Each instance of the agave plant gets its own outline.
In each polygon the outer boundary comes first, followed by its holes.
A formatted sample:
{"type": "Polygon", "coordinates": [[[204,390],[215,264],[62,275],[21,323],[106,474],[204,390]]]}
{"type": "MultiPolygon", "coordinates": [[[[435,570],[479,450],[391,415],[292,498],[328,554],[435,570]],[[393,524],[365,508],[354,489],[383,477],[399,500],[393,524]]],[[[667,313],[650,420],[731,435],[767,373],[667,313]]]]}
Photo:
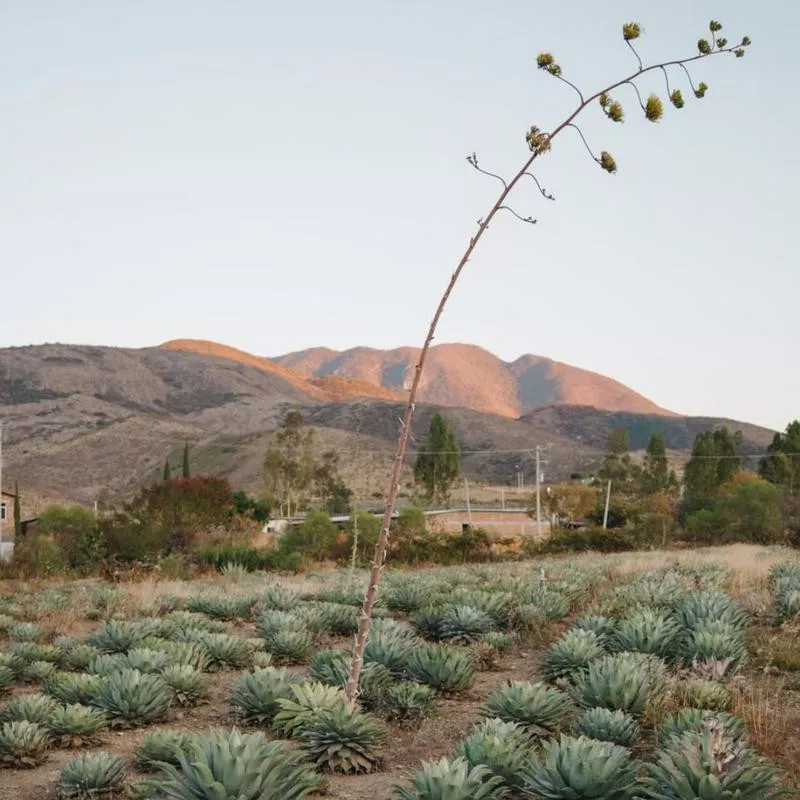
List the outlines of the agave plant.
{"type": "Polygon", "coordinates": [[[739,717],[723,712],[692,708],[684,710],[674,715],[670,715],[664,718],[659,727],[659,739],[661,743],[667,745],[669,741],[687,732],[699,733],[709,726],[722,731],[727,739],[745,740],[747,736],[744,720],[739,717]]]}
{"type": "Polygon", "coordinates": [[[59,672],[51,676],[44,682],[43,691],[63,704],[91,704],[92,700],[101,692],[105,682],[104,677],[92,674],[59,672]]]}
{"type": "Polygon", "coordinates": [[[684,663],[689,664],[695,662],[721,661],[728,660],[730,666],[728,670],[729,674],[736,671],[743,663],[746,653],[746,649],[743,631],[730,623],[720,620],[705,620],[697,622],[694,628],[685,633],[681,646],[681,653],[684,663]]]}
{"type": "Polygon", "coordinates": [[[146,735],[137,749],[135,755],[136,764],[142,771],[153,771],[165,763],[177,765],[181,754],[190,756],[195,752],[196,736],[182,731],[167,730],[153,732],[146,735]]]}
{"type": "Polygon", "coordinates": [[[634,717],[620,710],[610,710],[598,707],[587,710],[581,717],[575,727],[576,734],[592,739],[609,742],[624,747],[630,747],[635,740],[638,732],[638,725],[634,717]]]}
{"type": "Polygon", "coordinates": [[[269,667],[244,673],[237,683],[229,700],[230,705],[249,723],[269,725],[280,708],[279,700],[289,698],[292,693],[291,686],[300,679],[283,669],[269,667]]]}
{"type": "Polygon", "coordinates": [[[800,561],[775,562],[769,569],[768,578],[770,585],[774,588],[778,585],[780,581],[787,579],[800,582],[800,561]]]}
{"type": "Polygon", "coordinates": [[[320,603],[317,607],[320,618],[320,629],[334,635],[344,636],[354,634],[358,628],[358,610],[351,606],[334,603],[320,603]]]}
{"type": "Polygon", "coordinates": [[[201,633],[199,642],[208,654],[209,664],[209,669],[220,669],[227,668],[242,669],[248,667],[252,662],[252,650],[244,639],[223,633],[201,633]]]}
{"type": "Polygon", "coordinates": [[[39,724],[45,724],[59,704],[50,695],[38,694],[21,695],[9,701],[2,713],[2,722],[27,721],[39,724]]]}
{"type": "Polygon", "coordinates": [[[180,706],[194,706],[207,698],[210,687],[210,678],[193,667],[186,664],[176,664],[167,667],[161,674],[162,679],[172,692],[173,701],[180,706]]]}
{"type": "Polygon", "coordinates": [[[333,772],[356,773],[370,772],[379,767],[381,759],[376,751],[386,739],[387,732],[380,720],[359,711],[352,711],[345,705],[338,705],[317,711],[300,730],[301,746],[310,761],[323,770],[333,772]]]}
{"type": "Polygon", "coordinates": [[[697,627],[698,623],[713,620],[726,623],[734,628],[741,630],[745,627],[747,620],[747,614],[736,601],[729,596],[721,592],[712,590],[698,590],[684,595],[676,609],[676,617],[678,621],[685,630],[691,630],[697,627]]]}
{"type": "Polygon", "coordinates": [[[663,658],[674,651],[675,644],[681,632],[680,626],[668,612],[645,607],[639,607],[632,610],[618,622],[610,641],[614,650],[640,652],[654,655],[663,658]]]}
{"type": "Polygon", "coordinates": [[[258,650],[253,653],[253,661],[252,659],[253,668],[264,668],[272,665],[272,654],[262,650],[258,650]]]}
{"type": "Polygon", "coordinates": [[[29,662],[25,660],[15,653],[5,652],[0,652],[0,668],[9,670],[12,676],[12,680],[21,677],[25,668],[29,662]]]}
{"type": "Polygon", "coordinates": [[[545,736],[561,727],[572,714],[573,706],[571,700],[567,694],[542,683],[532,683],[524,681],[512,681],[488,696],[485,701],[485,715],[491,717],[495,717],[503,721],[517,723],[532,735],[545,736]]]}
{"type": "Polygon", "coordinates": [[[82,643],[74,646],[66,651],[63,661],[63,666],[68,669],[77,670],[85,670],[94,658],[100,655],[100,650],[94,646],[86,643],[82,643]]]}
{"type": "Polygon", "coordinates": [[[440,637],[454,643],[469,644],[479,640],[495,626],[492,619],[486,612],[469,605],[452,605],[445,609],[441,619],[440,628],[440,637]]]}
{"type": "Polygon", "coordinates": [[[404,675],[407,669],[409,656],[416,643],[415,637],[389,629],[380,629],[376,631],[371,630],[364,656],[365,663],[378,663],[384,665],[396,678],[404,675]]]}
{"type": "Polygon", "coordinates": [[[796,579],[783,579],[776,592],[776,602],[779,621],[784,622],[800,614],[800,580],[796,579]]]}
{"type": "Polygon", "coordinates": [[[518,790],[522,787],[521,774],[528,764],[530,758],[531,736],[525,729],[513,722],[504,722],[499,719],[488,719],[480,723],[470,735],[456,749],[453,756],[463,758],[473,767],[483,765],[489,768],[492,775],[499,776],[506,788],[518,790]]]}
{"type": "Polygon", "coordinates": [[[47,661],[33,661],[25,666],[22,675],[23,680],[30,683],[41,683],[48,677],[57,671],[57,667],[54,663],[47,661]]]}
{"type": "Polygon", "coordinates": [[[67,763],[60,772],[59,791],[61,796],[67,798],[92,798],[104,795],[111,795],[118,791],[122,786],[125,775],[125,762],[117,756],[108,752],[98,751],[83,754],[67,763]]]}
{"type": "Polygon", "coordinates": [[[643,714],[650,696],[660,690],[663,684],[663,662],[654,657],[636,653],[622,653],[606,656],[589,664],[586,672],[578,675],[575,680],[575,695],[580,705],[585,708],[603,707],[612,710],[620,710],[635,716],[643,714]]]}
{"type": "Polygon", "coordinates": [[[161,767],[157,788],[160,797],[176,800],[219,800],[224,797],[239,800],[263,800],[268,797],[283,800],[299,800],[320,789],[323,782],[303,760],[301,754],[288,748],[286,743],[278,741],[266,741],[262,733],[241,734],[234,728],[232,731],[212,731],[198,738],[191,756],[184,753],[178,754],[178,765],[166,764],[161,767]]]}
{"type": "Polygon", "coordinates": [[[431,687],[418,683],[406,681],[394,682],[387,689],[385,695],[386,714],[389,719],[401,725],[409,725],[417,723],[434,712],[436,693],[431,687]]]}
{"type": "Polygon", "coordinates": [[[287,589],[280,586],[274,586],[269,588],[262,594],[261,599],[262,603],[268,608],[284,611],[289,611],[297,607],[300,602],[300,597],[295,593],[287,589]]]}
{"type": "Polygon", "coordinates": [[[127,653],[127,661],[130,668],[137,669],[141,672],[146,673],[161,673],[170,662],[170,659],[166,651],[160,650],[155,650],[143,647],[133,648],[127,653]]]}
{"type": "Polygon", "coordinates": [[[474,657],[470,653],[455,647],[431,644],[426,644],[412,649],[408,659],[408,675],[419,683],[424,683],[439,691],[447,693],[455,693],[467,691],[474,685],[476,668],[474,657]]]}
{"type": "Polygon", "coordinates": [[[107,721],[104,716],[91,708],[80,704],[71,704],[64,706],[57,706],[47,720],[43,723],[54,739],[58,747],[67,748],[74,748],[97,744],[97,734],[107,727],[107,721]]]}
{"type": "Polygon", "coordinates": [[[168,656],[170,664],[174,666],[189,666],[201,672],[207,671],[211,664],[211,658],[208,650],[202,643],[182,642],[175,642],[169,641],[164,645],[164,649],[168,656]]]}
{"type": "Polygon", "coordinates": [[[22,622],[11,625],[7,630],[7,635],[11,640],[19,642],[44,642],[48,637],[48,633],[34,623],[28,622],[22,622]]]}
{"type": "Polygon", "coordinates": [[[134,622],[113,620],[102,622],[97,630],[87,636],[87,643],[92,645],[104,653],[124,653],[138,644],[145,636],[145,632],[142,626],[134,622]]]}
{"type": "Polygon", "coordinates": [[[587,615],[578,620],[572,627],[573,630],[584,630],[594,632],[603,643],[612,636],[616,627],[616,620],[609,617],[597,615],[587,615]]]}
{"type": "Polygon", "coordinates": [[[201,613],[216,620],[227,621],[239,619],[247,619],[251,617],[252,608],[256,598],[251,596],[221,595],[217,596],[202,596],[188,598],[185,604],[186,611],[201,613]]]}
{"type": "Polygon", "coordinates": [[[301,625],[300,618],[297,614],[281,610],[270,610],[259,617],[256,623],[256,631],[262,638],[267,639],[278,631],[291,630],[295,630],[301,625]]]}
{"type": "Polygon", "coordinates": [[[636,796],[636,776],[639,766],[627,749],[608,742],[583,737],[562,736],[558,739],[544,743],[544,760],[533,758],[521,777],[524,793],[544,800],[572,800],[576,798],[589,797],[605,800],[627,800],[636,796]]]}
{"type": "Polygon", "coordinates": [[[9,667],[4,665],[0,665],[0,694],[7,692],[13,684],[15,679],[15,672],[9,667]]]}
{"type": "Polygon", "coordinates": [[[165,717],[172,699],[172,694],[168,686],[159,675],[145,674],[133,669],[126,669],[108,676],[99,694],[91,700],[91,704],[111,719],[112,725],[121,725],[135,726],[149,723],[165,717]]]}
{"type": "Polygon", "coordinates": [[[443,635],[442,623],[447,610],[446,608],[440,605],[427,605],[420,608],[411,616],[410,621],[412,625],[419,635],[426,639],[436,641],[440,640],[443,635]]]}
{"type": "MultiPolygon", "coordinates": [[[[309,675],[312,679],[328,685],[342,687],[346,685],[351,658],[349,652],[342,650],[323,650],[318,652],[313,656],[310,666],[309,675]]],[[[363,665],[359,680],[358,694],[361,704],[368,709],[378,709],[384,704],[386,693],[392,683],[392,677],[387,667],[382,664],[372,662],[363,665]]]]}
{"type": "Polygon", "coordinates": [[[25,720],[4,723],[0,728],[0,765],[15,768],[32,768],[40,765],[46,760],[48,748],[50,744],[50,738],[47,730],[39,724],[25,720]]]}
{"type": "Polygon", "coordinates": [[[708,800],[766,800],[786,796],[786,790],[780,788],[780,774],[775,768],[739,741],[726,738],[721,730],[713,728],[700,732],[685,732],[669,741],[666,747],[656,752],[653,764],[647,765],[647,776],[642,780],[639,797],[655,800],[683,800],[689,796],[708,800]]]}
{"type": "Polygon", "coordinates": [[[307,630],[300,628],[295,630],[283,629],[275,631],[266,638],[267,648],[277,663],[299,664],[305,662],[313,646],[313,638],[307,630]]]}
{"type": "Polygon", "coordinates": [[[511,650],[513,642],[512,637],[507,633],[500,631],[490,631],[482,637],[482,641],[488,644],[492,647],[499,653],[505,653],[511,650]]]}
{"type": "Polygon", "coordinates": [[[273,726],[280,734],[289,738],[297,737],[320,711],[346,705],[347,699],[343,689],[316,682],[309,682],[305,681],[290,686],[291,697],[278,699],[279,710],[273,720],[273,726]]]}
{"type": "Polygon", "coordinates": [[[403,580],[392,585],[387,594],[386,603],[389,610],[395,612],[410,613],[418,610],[430,600],[432,592],[429,586],[419,581],[409,580],[403,580]]]}
{"type": "Polygon", "coordinates": [[[460,758],[453,760],[442,758],[439,762],[423,762],[422,769],[411,776],[412,788],[395,787],[395,796],[400,800],[502,800],[507,796],[502,777],[492,774],[489,768],[483,765],[471,766],[466,759],[460,758]]]}
{"type": "Polygon", "coordinates": [[[129,664],[125,655],[121,653],[115,653],[111,654],[102,654],[94,658],[88,666],[88,670],[89,674],[103,676],[107,676],[129,668],[129,664]]]}
{"type": "Polygon", "coordinates": [[[681,698],[685,706],[718,711],[728,711],[732,707],[733,697],[730,691],[719,681],[698,679],[687,682],[681,685],[681,698]]]}
{"type": "Polygon", "coordinates": [[[10,652],[12,656],[17,658],[26,663],[31,663],[35,661],[47,661],[56,664],[60,664],[63,659],[64,655],[63,651],[59,648],[52,645],[35,642],[18,642],[12,645],[10,652]]]}
{"type": "Polygon", "coordinates": [[[554,681],[560,678],[568,678],[575,673],[585,670],[591,662],[603,656],[606,652],[597,634],[592,631],[579,629],[570,629],[547,649],[542,657],[540,664],[542,672],[547,679],[554,681]]]}

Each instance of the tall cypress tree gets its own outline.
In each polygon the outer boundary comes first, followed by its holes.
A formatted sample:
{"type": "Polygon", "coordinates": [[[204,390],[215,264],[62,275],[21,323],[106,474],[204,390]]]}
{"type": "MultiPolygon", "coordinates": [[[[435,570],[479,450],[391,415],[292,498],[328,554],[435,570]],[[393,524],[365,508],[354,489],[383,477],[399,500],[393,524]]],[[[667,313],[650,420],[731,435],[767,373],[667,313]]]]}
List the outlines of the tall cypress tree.
{"type": "Polygon", "coordinates": [[[431,419],[428,437],[417,457],[414,468],[414,479],[425,488],[426,499],[430,502],[446,502],[449,498],[450,492],[453,484],[460,474],[458,441],[453,430],[441,413],[437,412],[431,419]]]}
{"type": "Polygon", "coordinates": [[[664,436],[658,432],[654,432],[651,436],[647,448],[643,466],[642,483],[643,492],[648,495],[667,489],[669,482],[669,469],[664,436]]]}
{"type": "Polygon", "coordinates": [[[172,476],[170,462],[169,464],[169,459],[166,459],[164,466],[163,475],[163,481],[166,482],[170,481],[172,476]]]}
{"type": "Polygon", "coordinates": [[[21,536],[22,532],[21,507],[18,483],[15,482],[15,490],[13,514],[14,514],[14,525],[15,539],[21,536]]]}
{"type": "Polygon", "coordinates": [[[189,444],[186,440],[183,453],[182,472],[183,478],[190,478],[190,465],[189,448],[189,444]]]}

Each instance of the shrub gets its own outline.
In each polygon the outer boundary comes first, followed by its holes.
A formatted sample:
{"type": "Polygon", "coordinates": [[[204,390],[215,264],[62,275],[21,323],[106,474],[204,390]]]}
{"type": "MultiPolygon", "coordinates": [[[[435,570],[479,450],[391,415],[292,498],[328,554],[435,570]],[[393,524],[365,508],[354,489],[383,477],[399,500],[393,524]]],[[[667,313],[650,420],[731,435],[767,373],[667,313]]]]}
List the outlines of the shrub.
{"type": "Polygon", "coordinates": [[[103,751],[86,753],[67,763],[60,773],[59,788],[61,796],[69,798],[88,798],[112,794],[121,788],[125,775],[125,764],[123,760],[115,755],[103,751]]]}
{"type": "Polygon", "coordinates": [[[221,796],[217,787],[224,786],[225,796],[245,800],[262,800],[266,798],[279,798],[283,800],[300,800],[321,788],[322,780],[303,762],[301,754],[290,750],[284,742],[268,742],[261,733],[242,735],[235,728],[231,731],[212,731],[197,740],[195,752],[190,756],[179,754],[177,766],[168,764],[162,767],[157,789],[166,797],[178,800],[217,800],[221,796]]]}
{"type": "Polygon", "coordinates": [[[310,718],[300,731],[301,746],[306,755],[318,768],[332,772],[359,773],[373,771],[381,764],[377,749],[386,740],[386,729],[378,719],[357,711],[351,712],[345,705],[337,705],[320,711],[310,718]]]}
{"type": "Polygon", "coordinates": [[[572,712],[573,708],[569,695],[540,683],[533,683],[522,681],[512,681],[488,696],[485,701],[486,715],[508,722],[515,722],[532,734],[543,736],[553,732],[563,725],[572,712]]]}

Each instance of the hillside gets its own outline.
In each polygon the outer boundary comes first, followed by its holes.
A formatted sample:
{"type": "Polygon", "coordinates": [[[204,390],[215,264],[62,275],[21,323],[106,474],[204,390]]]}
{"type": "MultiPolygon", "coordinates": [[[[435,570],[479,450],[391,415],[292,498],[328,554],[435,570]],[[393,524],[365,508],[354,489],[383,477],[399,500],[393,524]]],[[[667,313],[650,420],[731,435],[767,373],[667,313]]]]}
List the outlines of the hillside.
{"type": "MultiPolygon", "coordinates": [[[[192,341],[136,350],[93,346],[48,345],[0,350],[0,402],[4,424],[4,480],[7,486],[18,480],[27,501],[71,500],[88,504],[99,498],[122,500],[159,475],[167,457],[177,466],[184,443],[190,441],[195,471],[228,476],[235,485],[257,493],[264,450],[288,409],[298,409],[316,430],[318,452],[334,448],[340,455],[343,475],[361,498],[379,498],[389,477],[402,404],[396,392],[333,374],[310,379],[290,368],[229,348],[192,341]]],[[[685,453],[697,432],[721,423],[744,432],[746,452],[761,451],[771,439],[771,430],[724,420],[604,411],[586,406],[554,405],[532,411],[518,419],[462,407],[446,408],[446,415],[455,428],[463,451],[462,467],[468,477],[498,483],[515,483],[517,470],[532,476],[535,446],[550,444],[547,478],[558,478],[574,471],[588,473],[598,464],[610,429],[623,425],[629,430],[633,449],[642,448],[653,430],[662,430],[673,453],[685,453]]],[[[442,403],[419,403],[414,421],[409,464],[424,438],[431,415],[442,403]]]]}
{"type": "MultiPolygon", "coordinates": [[[[516,418],[535,409],[553,404],[593,406],[603,410],[675,416],[653,402],[611,378],[535,355],[525,355],[512,362],[504,362],[483,348],[464,344],[444,344],[431,347],[420,389],[420,401],[437,405],[463,407],[487,413],[516,418]]],[[[273,362],[309,377],[325,378],[335,376],[355,379],[396,391],[408,388],[419,353],[419,349],[407,347],[386,351],[363,347],[340,352],[319,347],[272,358],[273,362]]]]}

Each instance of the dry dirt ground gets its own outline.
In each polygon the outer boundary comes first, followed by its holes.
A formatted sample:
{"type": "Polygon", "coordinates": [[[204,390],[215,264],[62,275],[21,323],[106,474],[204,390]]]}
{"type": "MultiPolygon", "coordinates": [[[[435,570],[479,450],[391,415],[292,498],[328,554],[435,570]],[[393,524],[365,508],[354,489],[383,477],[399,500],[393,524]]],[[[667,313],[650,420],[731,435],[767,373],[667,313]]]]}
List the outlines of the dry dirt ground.
{"type": "MultiPolygon", "coordinates": [[[[800,799],[800,671],[779,670],[771,666],[777,642],[795,642],[800,653],[800,634],[797,630],[781,631],[773,627],[765,574],[776,557],[760,547],[736,546],[702,552],[636,554],[614,560],[614,574],[619,577],[634,572],[662,567],[676,558],[689,562],[722,561],[735,571],[729,590],[754,616],[748,632],[749,661],[746,670],[734,682],[737,713],[746,719],[753,742],[759,752],[783,768],[787,774],[788,797],[800,799]]],[[[462,696],[438,699],[436,713],[416,727],[407,728],[391,725],[381,772],[357,776],[331,776],[327,796],[336,800],[389,800],[395,785],[407,782],[408,775],[419,768],[421,762],[449,755],[480,718],[482,698],[510,680],[537,680],[538,659],[543,649],[564,630],[564,623],[552,625],[541,640],[502,657],[497,669],[478,673],[474,688],[462,696]]],[[[160,728],[199,731],[215,726],[230,726],[236,724],[226,701],[239,673],[227,671],[215,674],[211,701],[196,708],[174,711],[166,722],[136,730],[106,732],[98,749],[108,749],[128,760],[130,780],[146,777],[133,767],[134,752],[146,734],[160,728]]],[[[76,755],[75,751],[53,750],[46,764],[32,770],[0,770],[0,800],[55,800],[59,770],[76,755]]],[[[131,587],[130,600],[134,605],[158,594],[189,594],[196,590],[189,584],[176,582],[144,582],[131,587]]],[[[62,621],[50,620],[61,631],[83,636],[97,624],[67,615],[62,621]]],[[[235,632],[244,636],[255,636],[254,625],[247,623],[235,626],[235,632]]],[[[294,589],[303,590],[315,585],[301,576],[294,580],[294,589]]],[[[327,647],[347,646],[347,639],[329,639],[321,645],[327,647]]],[[[647,748],[653,739],[653,731],[644,730],[643,740],[647,748]]],[[[0,582],[0,593],[15,587],[0,582]]],[[[304,674],[303,666],[293,670],[304,674]]],[[[16,693],[36,690],[25,688],[16,693]]]]}

